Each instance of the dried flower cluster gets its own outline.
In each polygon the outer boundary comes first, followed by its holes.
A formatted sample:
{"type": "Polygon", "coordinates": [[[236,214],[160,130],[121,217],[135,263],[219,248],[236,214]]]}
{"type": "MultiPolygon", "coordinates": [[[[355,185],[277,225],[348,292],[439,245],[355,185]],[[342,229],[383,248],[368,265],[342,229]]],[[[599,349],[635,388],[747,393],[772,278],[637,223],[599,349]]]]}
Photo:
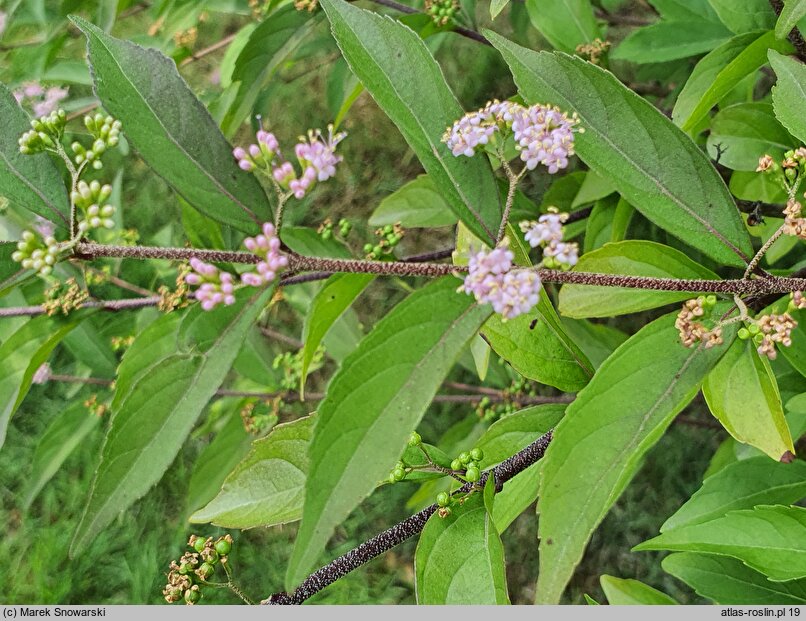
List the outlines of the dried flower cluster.
{"type": "Polygon", "coordinates": [[[797,326],[797,323],[788,312],[782,314],[775,314],[765,315],[759,318],[755,324],[758,328],[759,332],[755,338],[758,345],[757,350],[759,354],[773,360],[777,358],[776,343],[787,348],[792,344],[791,335],[792,330],[797,326]]]}
{"type": "Polygon", "coordinates": [[[578,120],[576,115],[569,117],[557,108],[538,104],[527,107],[508,101],[500,102],[495,100],[476,112],[467,113],[446,130],[442,138],[454,156],[473,156],[477,147],[493,143],[497,131],[504,140],[511,135],[527,169],[532,170],[542,163],[551,175],[567,167],[569,157],[574,154],[574,133],[578,120]]]}
{"type": "Polygon", "coordinates": [[[336,147],[347,135],[343,132],[335,133],[332,124],[328,129],[328,135],[326,139],[320,130],[309,130],[307,137],[301,137],[293,149],[302,172],[298,175],[292,163],[283,159],[277,139],[273,134],[262,130],[258,131],[256,136],[257,142],[245,148],[237,147],[232,151],[241,169],[248,171],[261,170],[268,174],[281,189],[290,191],[295,198],[301,199],[312,189],[316,182],[323,182],[335,175],[336,167],[343,159],[335,153],[336,147]]]}
{"type": "Polygon", "coordinates": [[[675,325],[679,332],[681,340],[686,347],[690,347],[699,342],[704,343],[704,348],[710,348],[723,343],[721,327],[715,326],[709,330],[700,320],[709,314],[716,302],[715,296],[700,297],[686,301],[676,318],[675,325]]]}
{"type": "Polygon", "coordinates": [[[568,213],[560,213],[554,208],[550,208],[548,213],[541,215],[537,221],[523,221],[519,224],[521,231],[525,233],[525,239],[532,248],[542,247],[545,267],[573,267],[578,261],[578,243],[563,241],[564,233],[563,224],[568,218],[568,213]]]}
{"type": "Polygon", "coordinates": [[[189,537],[188,546],[194,550],[187,552],[177,561],[171,561],[170,570],[167,576],[168,582],[161,593],[169,604],[184,599],[188,605],[195,604],[201,598],[200,585],[204,584],[214,573],[219,562],[224,566],[227,561],[227,556],[231,550],[233,541],[232,537],[228,534],[214,541],[212,537],[204,538],[194,535],[189,537]]]}
{"type": "Polygon", "coordinates": [[[470,256],[468,267],[468,273],[459,291],[472,294],[479,303],[490,303],[494,310],[507,320],[528,312],[538,303],[541,284],[537,271],[526,269],[512,269],[513,254],[506,246],[506,241],[492,250],[482,250],[470,256]]]}

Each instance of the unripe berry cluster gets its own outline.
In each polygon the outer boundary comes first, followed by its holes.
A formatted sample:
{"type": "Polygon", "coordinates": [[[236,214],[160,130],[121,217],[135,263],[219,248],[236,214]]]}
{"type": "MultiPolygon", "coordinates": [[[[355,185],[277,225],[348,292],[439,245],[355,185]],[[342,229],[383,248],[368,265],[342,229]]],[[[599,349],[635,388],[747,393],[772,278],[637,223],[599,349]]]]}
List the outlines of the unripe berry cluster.
{"type": "Polygon", "coordinates": [[[481,473],[480,463],[484,456],[482,449],[476,447],[468,451],[463,451],[451,462],[450,467],[453,472],[471,483],[479,482],[481,473]]]}
{"type": "MultiPolygon", "coordinates": [[[[334,223],[329,217],[318,227],[317,231],[323,240],[327,240],[331,239],[333,235],[334,223]]],[[[352,230],[352,225],[346,218],[341,218],[338,222],[339,231],[338,232],[342,238],[346,238],[352,230]]]]}
{"type": "Polygon", "coordinates": [[[37,119],[32,120],[30,124],[32,129],[21,136],[18,141],[20,153],[27,155],[33,154],[49,150],[54,150],[63,133],[67,118],[64,110],[60,109],[37,119]]]}
{"type": "MultiPolygon", "coordinates": [[[[484,421],[490,423],[495,421],[502,417],[520,410],[523,406],[522,399],[523,396],[532,397],[537,395],[536,384],[519,375],[503,393],[504,401],[493,402],[490,398],[485,396],[480,399],[475,410],[477,416],[484,421]]],[[[505,364],[504,359],[499,359],[500,364],[505,364]]]]}
{"type": "Polygon", "coordinates": [[[188,546],[193,550],[185,553],[178,561],[171,561],[170,570],[167,575],[168,581],[162,592],[165,599],[168,603],[174,603],[183,599],[189,605],[197,603],[201,597],[201,591],[200,587],[212,577],[219,563],[223,566],[227,561],[227,555],[231,552],[233,540],[228,533],[214,541],[212,537],[204,538],[194,535],[189,538],[188,546]]]}
{"type": "Polygon", "coordinates": [[[401,227],[399,223],[392,225],[386,225],[375,230],[375,235],[381,239],[375,244],[367,243],[363,249],[367,259],[375,260],[379,260],[385,256],[391,255],[405,234],[405,230],[401,227]]]}
{"type": "Polygon", "coordinates": [[[93,181],[88,184],[83,180],[78,182],[75,190],[71,192],[71,199],[74,205],[82,211],[83,217],[79,218],[78,229],[81,234],[93,229],[102,228],[111,229],[116,225],[112,217],[115,212],[115,207],[106,203],[112,192],[112,188],[109,184],[102,185],[97,181],[93,181]]]}
{"type": "Polygon", "coordinates": [[[122,126],[121,122],[112,117],[98,113],[93,116],[84,116],[84,123],[94,140],[89,150],[78,142],[73,142],[71,147],[75,155],[74,160],[78,165],[89,161],[96,170],[102,168],[101,157],[106,150],[115,146],[119,143],[119,137],[122,126]]]}
{"type": "Polygon", "coordinates": [[[21,264],[24,269],[33,269],[41,275],[46,276],[52,272],[53,267],[58,260],[59,250],[59,245],[55,238],[51,236],[41,238],[31,231],[25,231],[21,234],[22,239],[17,244],[17,249],[12,255],[12,260],[21,264]]]}
{"type": "MultiPolygon", "coordinates": [[[[395,483],[404,480],[407,474],[414,469],[409,467],[402,461],[398,461],[390,473],[387,479],[389,483],[395,483]]],[[[410,448],[422,447],[422,437],[416,431],[411,434],[407,443],[410,448]]]]}
{"type": "Polygon", "coordinates": [[[458,11],[460,7],[458,0],[425,0],[425,11],[432,19],[435,24],[439,26],[444,26],[452,20],[458,11]]]}

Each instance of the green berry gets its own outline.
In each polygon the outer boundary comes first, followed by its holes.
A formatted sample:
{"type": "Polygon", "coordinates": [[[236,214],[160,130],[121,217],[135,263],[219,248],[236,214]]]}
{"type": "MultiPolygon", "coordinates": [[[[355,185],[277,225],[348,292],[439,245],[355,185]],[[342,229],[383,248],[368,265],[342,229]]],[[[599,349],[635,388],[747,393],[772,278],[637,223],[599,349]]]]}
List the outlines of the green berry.
{"type": "Polygon", "coordinates": [[[468,468],[465,474],[465,479],[470,482],[477,482],[480,478],[480,470],[476,467],[468,467],[468,468]]]}
{"type": "Polygon", "coordinates": [[[371,253],[373,251],[373,247],[372,244],[365,244],[363,248],[364,253],[367,254],[371,253]]]}
{"type": "Polygon", "coordinates": [[[750,334],[749,330],[745,328],[740,328],[737,334],[738,338],[742,340],[746,340],[750,338],[750,334]]]}
{"type": "Polygon", "coordinates": [[[760,345],[764,338],[762,334],[755,334],[753,338],[753,342],[760,345]]]}
{"type": "Polygon", "coordinates": [[[446,492],[441,492],[436,496],[437,504],[441,507],[447,507],[450,503],[450,495],[446,492]]]}
{"type": "Polygon", "coordinates": [[[191,588],[185,591],[184,598],[187,604],[194,604],[198,602],[201,597],[200,590],[191,588]]]}
{"type": "Polygon", "coordinates": [[[396,483],[397,481],[397,479],[395,477],[394,472],[391,472],[388,477],[387,479],[390,484],[392,483],[396,483]]]}
{"type": "Polygon", "coordinates": [[[202,537],[197,537],[195,540],[193,545],[194,549],[198,552],[200,552],[204,549],[206,540],[202,537]]]}
{"type": "Polygon", "coordinates": [[[184,562],[180,564],[178,572],[183,575],[185,575],[192,571],[192,567],[188,563],[184,562]]]}
{"type": "Polygon", "coordinates": [[[709,295],[707,296],[706,297],[706,304],[711,307],[715,306],[717,299],[715,295],[709,295]]]}
{"type": "Polygon", "coordinates": [[[393,472],[393,476],[395,481],[400,481],[404,479],[406,475],[405,470],[401,468],[396,468],[393,472]]]}
{"type": "Polygon", "coordinates": [[[461,461],[459,459],[455,459],[451,462],[450,466],[451,470],[458,471],[463,469],[463,465],[461,461]]]}
{"type": "Polygon", "coordinates": [[[478,462],[482,460],[484,455],[483,451],[479,448],[473,448],[470,452],[471,457],[474,461],[478,462]]]}
{"type": "Polygon", "coordinates": [[[759,334],[760,330],[760,329],[757,324],[753,323],[748,326],[748,330],[750,334],[754,336],[759,334]]]}
{"type": "Polygon", "coordinates": [[[215,572],[213,565],[207,562],[203,562],[196,571],[196,575],[200,577],[202,580],[206,580],[215,572]]]}
{"type": "Polygon", "coordinates": [[[383,252],[383,248],[379,245],[377,245],[372,248],[372,252],[375,257],[378,258],[383,252]]]}
{"type": "Polygon", "coordinates": [[[219,555],[224,556],[230,553],[232,547],[230,542],[225,539],[221,539],[215,543],[215,549],[219,555]]]}
{"type": "Polygon", "coordinates": [[[422,438],[417,432],[413,432],[408,441],[408,446],[413,447],[419,446],[422,442],[422,438]]]}
{"type": "Polygon", "coordinates": [[[470,463],[471,459],[472,459],[469,452],[465,451],[459,454],[458,458],[462,464],[466,465],[470,463]]]}

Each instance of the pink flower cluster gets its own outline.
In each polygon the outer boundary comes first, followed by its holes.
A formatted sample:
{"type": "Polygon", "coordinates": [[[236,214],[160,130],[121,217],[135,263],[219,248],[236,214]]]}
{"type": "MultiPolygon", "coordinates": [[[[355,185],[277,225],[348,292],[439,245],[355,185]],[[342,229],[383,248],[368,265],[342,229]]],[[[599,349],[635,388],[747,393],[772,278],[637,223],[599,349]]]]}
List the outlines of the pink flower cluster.
{"type": "Polygon", "coordinates": [[[67,97],[69,89],[57,87],[44,88],[37,82],[24,83],[21,88],[14,91],[13,94],[17,102],[21,104],[26,102],[32,105],[33,113],[35,117],[41,117],[49,114],[58,108],[59,103],[67,97]]]}
{"type": "Polygon", "coordinates": [[[483,250],[471,256],[468,265],[468,274],[459,290],[473,295],[478,302],[491,304],[494,310],[507,320],[528,312],[538,303],[541,284],[537,271],[525,269],[512,270],[513,253],[505,246],[500,246],[490,251],[483,250]]]}
{"type": "Polygon", "coordinates": [[[244,244],[249,251],[263,258],[256,266],[256,272],[246,272],[240,277],[244,285],[258,287],[273,281],[280,270],[287,266],[288,258],[280,252],[280,239],[276,234],[275,227],[270,223],[265,223],[262,228],[263,234],[245,239],[244,244]]]}
{"type": "Polygon", "coordinates": [[[250,171],[260,168],[270,173],[275,183],[281,188],[289,191],[298,199],[302,198],[310,191],[317,181],[322,183],[336,174],[336,166],[342,161],[342,157],[335,154],[336,147],[346,136],[345,132],[335,133],[332,124],[328,129],[328,135],[326,139],[320,130],[309,130],[307,138],[301,137],[294,150],[302,172],[299,176],[291,162],[283,160],[275,135],[262,130],[257,133],[257,144],[250,145],[246,150],[238,146],[232,151],[242,170],[250,171]]]}
{"type": "Polygon", "coordinates": [[[199,301],[203,310],[208,311],[220,304],[231,305],[235,303],[234,291],[235,287],[232,275],[227,272],[222,272],[214,266],[204,262],[194,256],[189,262],[191,267],[194,271],[185,276],[185,282],[190,285],[199,285],[193,296],[199,301]]]}
{"type": "Polygon", "coordinates": [[[574,131],[578,121],[575,115],[570,118],[556,108],[538,104],[526,107],[508,101],[502,102],[495,100],[476,112],[468,113],[448,128],[442,138],[454,156],[464,155],[472,158],[477,147],[488,144],[493,138],[496,131],[501,132],[503,139],[512,134],[516,147],[521,153],[521,157],[530,171],[540,164],[546,166],[549,173],[553,174],[568,166],[568,158],[574,154],[574,131]]]}
{"type": "Polygon", "coordinates": [[[568,214],[551,211],[540,216],[537,221],[524,221],[520,223],[520,230],[525,233],[525,239],[532,248],[543,246],[543,256],[550,259],[547,263],[556,264],[572,267],[578,262],[578,244],[563,241],[563,223],[568,219],[568,214]]]}

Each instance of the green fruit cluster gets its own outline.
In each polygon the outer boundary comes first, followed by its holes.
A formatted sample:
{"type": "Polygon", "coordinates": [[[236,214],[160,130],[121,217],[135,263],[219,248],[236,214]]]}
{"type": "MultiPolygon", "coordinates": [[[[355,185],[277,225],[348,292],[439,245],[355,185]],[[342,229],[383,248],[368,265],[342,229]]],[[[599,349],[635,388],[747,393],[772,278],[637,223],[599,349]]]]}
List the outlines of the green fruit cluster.
{"type": "Polygon", "coordinates": [[[171,562],[168,577],[168,583],[161,592],[168,604],[184,600],[186,604],[192,605],[198,602],[202,597],[201,588],[214,574],[218,565],[227,563],[227,555],[231,552],[233,540],[229,533],[214,541],[212,537],[204,538],[193,534],[188,541],[188,545],[192,550],[185,553],[179,560],[171,562]]]}
{"type": "Polygon", "coordinates": [[[374,260],[378,260],[393,253],[394,250],[405,234],[404,229],[398,224],[392,225],[387,225],[376,230],[375,233],[380,239],[376,244],[367,243],[363,249],[367,259],[374,260]]]}

